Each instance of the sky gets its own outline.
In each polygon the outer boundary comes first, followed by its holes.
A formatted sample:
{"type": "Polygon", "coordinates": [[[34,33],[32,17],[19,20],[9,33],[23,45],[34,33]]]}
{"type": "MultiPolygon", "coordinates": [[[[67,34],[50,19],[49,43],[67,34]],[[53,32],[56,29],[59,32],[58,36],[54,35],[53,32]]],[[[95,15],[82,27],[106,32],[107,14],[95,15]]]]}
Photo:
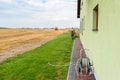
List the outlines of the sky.
{"type": "Polygon", "coordinates": [[[79,28],[79,19],[77,19],[77,0],[0,0],[0,27],[18,28],[52,28],[56,27],[67,28],[75,27],[79,28]]]}

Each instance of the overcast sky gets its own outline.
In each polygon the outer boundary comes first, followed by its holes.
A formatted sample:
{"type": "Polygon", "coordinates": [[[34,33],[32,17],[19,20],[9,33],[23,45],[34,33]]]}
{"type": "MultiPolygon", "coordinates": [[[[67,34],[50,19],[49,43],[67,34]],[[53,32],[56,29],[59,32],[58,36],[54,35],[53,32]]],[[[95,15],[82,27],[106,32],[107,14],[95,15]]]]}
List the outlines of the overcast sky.
{"type": "Polygon", "coordinates": [[[7,27],[18,28],[23,27],[38,28],[44,28],[59,27],[75,27],[79,27],[79,19],[77,19],[77,0],[0,0],[0,27],[7,27]]]}

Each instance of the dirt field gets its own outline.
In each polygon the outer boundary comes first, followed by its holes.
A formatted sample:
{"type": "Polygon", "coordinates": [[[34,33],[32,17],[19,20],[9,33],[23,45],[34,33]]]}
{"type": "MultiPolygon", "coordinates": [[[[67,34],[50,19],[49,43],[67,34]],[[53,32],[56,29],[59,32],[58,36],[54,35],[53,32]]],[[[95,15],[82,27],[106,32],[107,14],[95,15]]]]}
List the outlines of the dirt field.
{"type": "Polygon", "coordinates": [[[43,44],[48,41],[53,39],[57,36],[63,33],[68,31],[68,29],[64,30],[66,29],[59,30],[49,29],[42,29],[44,30],[40,29],[0,29],[0,62],[1,62],[7,59],[8,58],[18,54],[19,52],[19,54],[34,48],[40,46],[42,44],[43,44]]]}

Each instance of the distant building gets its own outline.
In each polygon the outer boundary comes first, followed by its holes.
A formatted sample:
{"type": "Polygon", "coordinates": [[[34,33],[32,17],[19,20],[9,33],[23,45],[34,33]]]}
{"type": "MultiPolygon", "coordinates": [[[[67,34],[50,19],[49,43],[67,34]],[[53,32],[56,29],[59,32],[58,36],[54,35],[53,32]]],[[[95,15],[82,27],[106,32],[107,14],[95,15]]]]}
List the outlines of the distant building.
{"type": "Polygon", "coordinates": [[[78,0],[78,16],[76,17],[80,18],[80,20],[81,26],[80,24],[81,33],[80,37],[84,48],[89,49],[88,53],[90,57],[93,61],[95,70],[98,78],[98,80],[120,80],[120,35],[120,1],[118,0],[78,0]]]}

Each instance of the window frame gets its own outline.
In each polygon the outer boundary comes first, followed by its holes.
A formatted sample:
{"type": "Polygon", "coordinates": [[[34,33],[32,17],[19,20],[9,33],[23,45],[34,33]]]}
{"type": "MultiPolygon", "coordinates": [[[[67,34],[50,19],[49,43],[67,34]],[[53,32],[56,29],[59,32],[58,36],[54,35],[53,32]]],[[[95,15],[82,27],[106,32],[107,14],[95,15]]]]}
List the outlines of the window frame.
{"type": "Polygon", "coordinates": [[[98,22],[99,18],[99,4],[97,4],[93,9],[93,31],[98,31],[98,24],[99,20],[98,22]]]}

